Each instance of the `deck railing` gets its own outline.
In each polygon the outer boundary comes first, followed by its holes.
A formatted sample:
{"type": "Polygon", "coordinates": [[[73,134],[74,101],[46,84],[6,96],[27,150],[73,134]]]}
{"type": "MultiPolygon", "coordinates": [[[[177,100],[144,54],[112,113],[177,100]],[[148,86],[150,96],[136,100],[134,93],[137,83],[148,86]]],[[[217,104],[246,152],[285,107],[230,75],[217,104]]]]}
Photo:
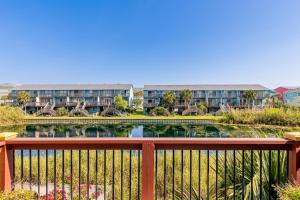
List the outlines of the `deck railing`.
{"type": "Polygon", "coordinates": [[[171,138],[86,138],[65,139],[59,138],[41,138],[37,139],[18,138],[0,141],[0,190],[9,191],[15,188],[21,187],[35,191],[46,199],[51,195],[55,196],[62,195],[67,199],[71,199],[77,195],[83,199],[87,196],[97,199],[141,199],[145,200],[162,199],[230,199],[268,199],[275,198],[274,185],[293,181],[300,182],[300,162],[299,145],[297,141],[289,139],[261,138],[171,138]]]}

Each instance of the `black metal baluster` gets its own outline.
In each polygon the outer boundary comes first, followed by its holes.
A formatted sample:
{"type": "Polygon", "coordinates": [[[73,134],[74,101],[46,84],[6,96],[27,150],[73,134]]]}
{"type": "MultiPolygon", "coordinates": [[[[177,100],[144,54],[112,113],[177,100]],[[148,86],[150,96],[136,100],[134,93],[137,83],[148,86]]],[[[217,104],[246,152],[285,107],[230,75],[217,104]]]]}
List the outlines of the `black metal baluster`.
{"type": "Polygon", "coordinates": [[[218,199],[218,150],[216,150],[216,190],[215,191],[216,195],[216,199],[218,199]]]}
{"type": "Polygon", "coordinates": [[[192,150],[190,150],[190,179],[189,177],[190,181],[189,187],[190,185],[189,192],[189,199],[191,200],[192,196],[192,150]]]}
{"type": "Polygon", "coordinates": [[[272,152],[273,151],[269,150],[269,175],[268,173],[269,177],[269,190],[268,188],[269,192],[269,199],[271,199],[271,186],[272,188],[271,183],[271,162],[272,152]]]}
{"type": "Polygon", "coordinates": [[[66,197],[64,196],[65,190],[64,186],[65,188],[64,176],[64,172],[65,174],[64,170],[65,172],[64,167],[64,160],[65,150],[62,150],[62,178],[61,176],[62,180],[62,199],[63,199],[66,197]]]}
{"type": "Polygon", "coordinates": [[[103,172],[104,175],[104,200],[106,200],[106,150],[104,150],[104,171],[103,169],[104,173],[103,172]]]}
{"type": "Polygon", "coordinates": [[[12,150],[13,157],[13,161],[12,166],[13,164],[12,169],[13,167],[13,170],[12,174],[13,172],[13,176],[12,185],[13,189],[15,189],[15,176],[16,166],[15,161],[16,163],[15,159],[16,161],[15,156],[15,150],[12,150]]]}
{"type": "Polygon", "coordinates": [[[96,178],[95,189],[96,198],[98,198],[98,151],[97,149],[95,153],[96,153],[95,157],[96,155],[95,170],[95,174],[96,178]]]}
{"type": "Polygon", "coordinates": [[[70,181],[71,179],[70,186],[70,196],[71,200],[73,199],[73,188],[72,190],[73,186],[73,152],[74,151],[70,150],[70,181]]]}
{"type": "Polygon", "coordinates": [[[209,173],[210,169],[209,171],[210,166],[209,157],[209,153],[210,153],[208,149],[207,151],[207,179],[206,177],[207,181],[206,179],[207,183],[206,182],[207,186],[207,189],[206,187],[207,191],[206,190],[207,194],[207,199],[209,200],[209,187],[210,189],[209,184],[209,173]]]}
{"type": "Polygon", "coordinates": [[[242,199],[244,199],[245,193],[245,152],[246,151],[242,150],[242,199]]]}
{"type": "Polygon", "coordinates": [[[280,150],[278,150],[278,154],[277,161],[278,159],[277,165],[278,163],[277,170],[277,184],[281,183],[280,182],[280,150]]]}
{"type": "Polygon", "coordinates": [[[23,185],[24,179],[23,181],[24,175],[24,159],[23,148],[21,151],[21,187],[23,190],[23,185]]]}
{"type": "Polygon", "coordinates": [[[197,199],[200,199],[201,195],[201,152],[199,149],[198,154],[198,194],[199,198],[197,199]]]}
{"type": "Polygon", "coordinates": [[[79,166],[78,170],[79,168],[78,173],[78,188],[79,186],[78,191],[78,195],[80,200],[81,198],[81,150],[79,150],[79,155],[78,153],[79,159],[79,164],[78,168],[79,166]]]}
{"type": "Polygon", "coordinates": [[[163,192],[164,190],[163,195],[163,199],[165,200],[166,198],[166,150],[164,150],[164,162],[163,166],[164,174],[164,179],[163,179],[164,181],[163,192]]]}
{"type": "Polygon", "coordinates": [[[225,167],[224,178],[225,176],[224,185],[225,189],[224,190],[225,196],[224,194],[224,199],[227,200],[227,150],[225,150],[224,155],[224,163],[225,167]]]}
{"type": "Polygon", "coordinates": [[[183,178],[184,164],[183,150],[181,150],[181,198],[183,198],[183,186],[184,182],[183,184],[183,178]]]}
{"type": "Polygon", "coordinates": [[[54,181],[54,200],[56,200],[56,150],[54,150],[54,173],[53,171],[54,175],[54,179],[53,177],[54,181]]]}
{"type": "Polygon", "coordinates": [[[158,196],[158,150],[155,150],[155,200],[157,200],[158,196]]]}
{"type": "Polygon", "coordinates": [[[233,193],[234,197],[234,200],[235,200],[236,196],[236,152],[234,149],[233,154],[233,163],[234,161],[233,168],[234,168],[233,171],[233,191],[234,195],[233,193]]]}
{"type": "Polygon", "coordinates": [[[176,199],[175,198],[175,150],[172,150],[172,200],[176,199]]]}
{"type": "Polygon", "coordinates": [[[253,200],[254,199],[253,194],[254,196],[253,189],[253,180],[254,168],[253,164],[254,166],[253,159],[253,150],[251,150],[251,200],[253,200]]]}
{"type": "Polygon", "coordinates": [[[46,200],[48,200],[48,150],[46,150],[46,173],[45,171],[46,175],[46,200]]]}
{"type": "Polygon", "coordinates": [[[89,162],[90,158],[90,152],[91,151],[87,150],[87,199],[89,199],[89,194],[90,180],[89,181],[90,177],[89,171],[90,173],[89,169],[90,161],[89,162]]]}
{"type": "Polygon", "coordinates": [[[114,188],[115,180],[114,181],[115,178],[115,174],[114,176],[115,171],[114,173],[115,169],[115,150],[113,150],[112,153],[112,199],[115,199],[115,186],[114,188]]]}
{"type": "Polygon", "coordinates": [[[32,189],[32,150],[29,150],[29,168],[30,172],[29,170],[30,182],[30,192],[32,189]]]}
{"type": "Polygon", "coordinates": [[[138,190],[137,188],[138,192],[137,190],[138,196],[138,200],[140,200],[140,150],[138,150],[138,190]]]}
{"type": "Polygon", "coordinates": [[[129,162],[130,160],[129,167],[129,181],[130,179],[129,184],[129,199],[131,199],[132,193],[131,194],[132,186],[132,182],[131,184],[132,176],[132,150],[130,150],[130,157],[129,162]]]}
{"type": "Polygon", "coordinates": [[[259,155],[259,160],[260,170],[259,174],[260,178],[260,187],[259,185],[260,189],[260,199],[262,199],[262,192],[263,194],[262,187],[262,150],[260,150],[259,155]]]}
{"type": "Polygon", "coordinates": [[[38,184],[38,197],[40,197],[40,151],[39,149],[37,153],[38,155],[38,182],[37,180],[38,184]]]}
{"type": "Polygon", "coordinates": [[[121,195],[121,200],[123,200],[123,150],[121,150],[121,181],[120,179],[121,185],[121,192],[120,197],[121,195]]]}

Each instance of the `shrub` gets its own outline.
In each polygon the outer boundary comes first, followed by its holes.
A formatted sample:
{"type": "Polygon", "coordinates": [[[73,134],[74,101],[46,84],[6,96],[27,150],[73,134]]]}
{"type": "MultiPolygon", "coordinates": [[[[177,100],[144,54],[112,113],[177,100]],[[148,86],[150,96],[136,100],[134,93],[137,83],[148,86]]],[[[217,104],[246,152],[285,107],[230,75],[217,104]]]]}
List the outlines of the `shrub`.
{"type": "Polygon", "coordinates": [[[22,123],[23,119],[24,119],[24,115],[23,111],[19,108],[15,107],[4,106],[0,106],[0,123],[3,125],[7,125],[18,124],[22,123]]]}
{"type": "Polygon", "coordinates": [[[56,112],[58,116],[67,116],[68,114],[68,110],[64,107],[60,108],[58,108],[56,112]]]}
{"type": "Polygon", "coordinates": [[[136,109],[132,107],[128,107],[124,110],[128,113],[133,113],[137,110],[136,109]]]}
{"type": "Polygon", "coordinates": [[[34,193],[34,192],[22,190],[16,190],[16,191],[5,193],[0,193],[0,200],[17,200],[15,199],[24,200],[33,200],[37,199],[37,194],[34,193]]]}
{"type": "Polygon", "coordinates": [[[150,112],[149,114],[152,116],[169,116],[170,114],[170,113],[166,108],[157,106],[158,107],[153,108],[150,112]]]}
{"type": "Polygon", "coordinates": [[[204,104],[200,103],[198,105],[197,103],[197,108],[203,113],[207,113],[207,111],[208,111],[206,106],[204,104]]]}
{"type": "Polygon", "coordinates": [[[277,190],[279,197],[282,200],[299,200],[300,198],[300,188],[299,186],[288,184],[290,185],[286,185],[282,187],[278,187],[277,190]]]}
{"type": "Polygon", "coordinates": [[[121,110],[125,110],[128,106],[128,102],[120,95],[119,95],[115,97],[114,102],[116,109],[121,110]]]}
{"type": "Polygon", "coordinates": [[[237,109],[232,109],[224,114],[225,118],[224,118],[223,122],[229,123],[246,124],[262,124],[283,125],[300,125],[300,110],[298,109],[286,107],[283,107],[279,108],[267,108],[262,110],[250,109],[243,109],[245,110],[237,109]]]}

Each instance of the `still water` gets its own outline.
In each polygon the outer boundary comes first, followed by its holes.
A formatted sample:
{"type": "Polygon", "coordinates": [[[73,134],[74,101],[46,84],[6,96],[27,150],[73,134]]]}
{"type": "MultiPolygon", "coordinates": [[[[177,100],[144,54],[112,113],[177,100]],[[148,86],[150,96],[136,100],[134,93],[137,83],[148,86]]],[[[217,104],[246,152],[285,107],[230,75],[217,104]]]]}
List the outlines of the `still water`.
{"type": "Polygon", "coordinates": [[[8,127],[1,127],[0,132],[9,131],[19,132],[18,137],[70,137],[68,138],[77,137],[134,137],[132,138],[141,137],[212,137],[216,138],[221,137],[280,137],[280,136],[284,130],[271,128],[261,128],[237,126],[217,125],[212,125],[208,124],[204,125],[200,124],[130,124],[127,123],[123,124],[103,124],[81,125],[51,125],[47,124],[41,125],[32,125],[8,127]]]}

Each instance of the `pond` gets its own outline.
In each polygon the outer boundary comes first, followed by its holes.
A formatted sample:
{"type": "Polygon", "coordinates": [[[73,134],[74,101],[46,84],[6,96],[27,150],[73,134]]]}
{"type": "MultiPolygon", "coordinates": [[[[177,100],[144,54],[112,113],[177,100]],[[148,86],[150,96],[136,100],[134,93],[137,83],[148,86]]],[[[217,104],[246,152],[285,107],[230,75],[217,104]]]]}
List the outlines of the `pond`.
{"type": "Polygon", "coordinates": [[[77,125],[73,124],[65,125],[51,125],[49,124],[37,125],[15,126],[11,127],[0,127],[0,132],[10,131],[19,133],[18,137],[91,137],[134,137],[132,138],[141,137],[182,137],[186,138],[191,137],[212,137],[216,138],[227,137],[280,137],[285,130],[284,128],[279,128],[261,127],[259,128],[247,126],[237,126],[204,124],[131,124],[127,123],[121,124],[93,124],[77,125]]]}

